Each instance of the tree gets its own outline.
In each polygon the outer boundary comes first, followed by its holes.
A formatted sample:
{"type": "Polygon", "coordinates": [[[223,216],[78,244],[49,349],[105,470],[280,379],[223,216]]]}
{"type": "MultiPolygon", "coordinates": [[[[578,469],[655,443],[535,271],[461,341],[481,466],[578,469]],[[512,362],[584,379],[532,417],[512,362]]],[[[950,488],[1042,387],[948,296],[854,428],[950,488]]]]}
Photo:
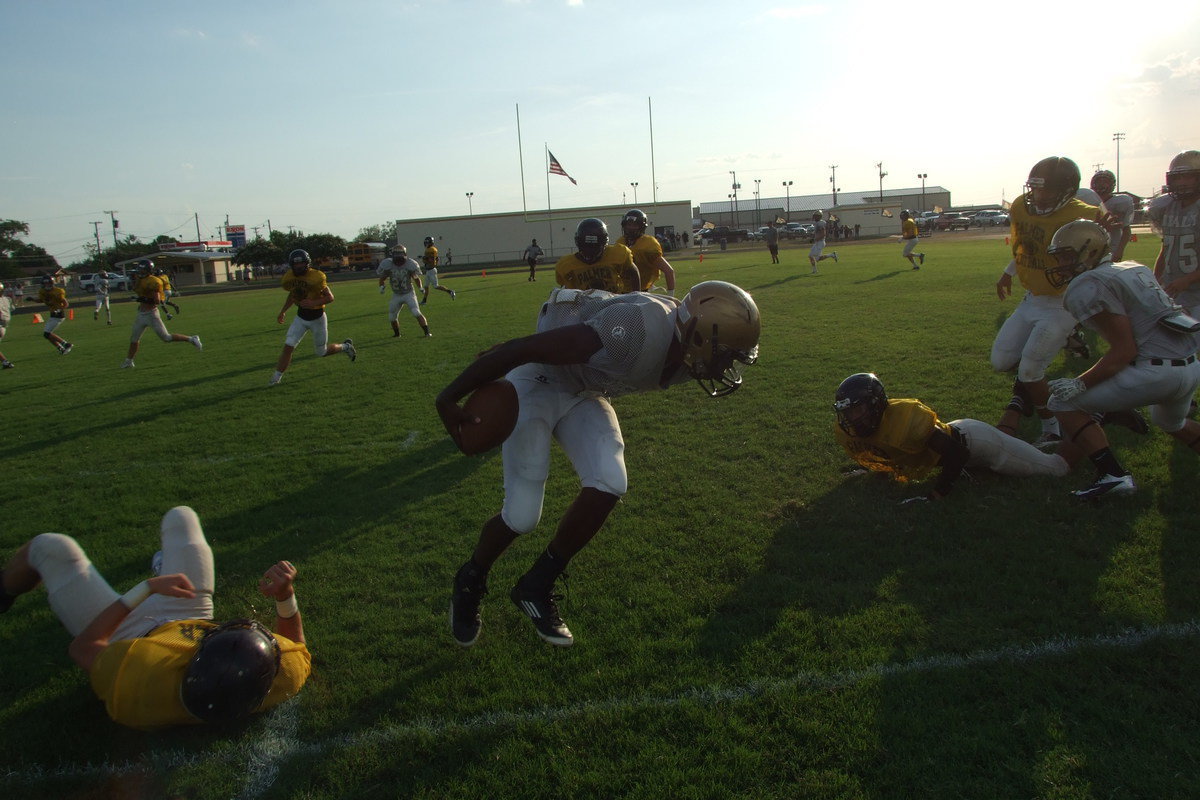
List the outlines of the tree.
{"type": "Polygon", "coordinates": [[[353,241],[356,242],[369,242],[396,243],[396,221],[392,221],[361,228],[358,234],[353,241]]]}
{"type": "Polygon", "coordinates": [[[57,271],[59,267],[57,260],[41,247],[23,242],[18,238],[29,234],[29,223],[9,219],[0,221],[0,277],[18,278],[25,277],[28,269],[36,269],[51,272],[57,271]]]}

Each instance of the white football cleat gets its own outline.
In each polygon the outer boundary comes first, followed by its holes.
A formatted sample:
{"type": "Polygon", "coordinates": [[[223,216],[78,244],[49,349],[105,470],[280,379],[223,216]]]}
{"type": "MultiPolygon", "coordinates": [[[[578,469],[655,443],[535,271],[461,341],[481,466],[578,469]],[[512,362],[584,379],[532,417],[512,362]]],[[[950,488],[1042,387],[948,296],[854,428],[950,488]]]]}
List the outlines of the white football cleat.
{"type": "Polygon", "coordinates": [[[1111,475],[1100,476],[1090,487],[1072,492],[1075,497],[1082,499],[1092,499],[1111,494],[1130,494],[1136,491],[1136,487],[1131,474],[1127,473],[1121,476],[1111,475]]]}
{"type": "Polygon", "coordinates": [[[203,348],[199,335],[194,335],[189,338],[190,343],[198,350],[202,350],[203,348]]]}

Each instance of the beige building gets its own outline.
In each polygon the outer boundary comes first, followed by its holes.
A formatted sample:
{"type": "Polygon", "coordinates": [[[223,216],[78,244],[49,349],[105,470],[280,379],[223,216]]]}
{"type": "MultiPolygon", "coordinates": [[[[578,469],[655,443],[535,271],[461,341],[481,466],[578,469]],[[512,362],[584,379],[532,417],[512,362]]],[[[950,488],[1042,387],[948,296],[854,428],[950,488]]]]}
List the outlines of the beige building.
{"type": "Polygon", "coordinates": [[[147,257],[151,258],[157,266],[163,268],[169,276],[172,284],[181,287],[215,284],[238,280],[242,269],[232,264],[233,253],[216,251],[163,251],[140,257],[119,262],[114,265],[117,270],[128,271],[133,263],[147,257]]]}

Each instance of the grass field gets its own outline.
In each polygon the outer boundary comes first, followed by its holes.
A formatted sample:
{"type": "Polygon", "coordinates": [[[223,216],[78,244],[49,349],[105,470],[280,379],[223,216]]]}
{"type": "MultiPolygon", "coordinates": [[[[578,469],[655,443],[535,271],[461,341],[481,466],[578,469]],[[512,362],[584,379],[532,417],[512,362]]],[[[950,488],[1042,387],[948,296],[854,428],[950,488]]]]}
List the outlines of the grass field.
{"type": "MultiPolygon", "coordinates": [[[[315,359],[307,339],[280,386],[266,386],[285,331],[273,322],[284,295],[272,289],[184,296],[171,331],[203,336],[205,351],[145,337],[135,370],[120,370],[134,307],[118,305],[113,328],[92,322],[88,304],[60,330],[77,348],[60,358],[24,315],[16,318],[2,349],[19,367],[0,374],[3,554],[43,530],[73,534],[119,592],[145,577],[162,512],[181,503],[197,509],[218,560],[217,617],[274,616],[254,582],[274,559],[292,559],[315,672],[298,699],[233,730],[132,731],[113,725],[66,651],[68,640],[38,589],[0,618],[0,797],[15,798],[183,797],[188,798],[1189,798],[1200,796],[1200,538],[1195,499],[1200,463],[1161,434],[1110,433],[1116,452],[1138,480],[1139,493],[1095,506],[1073,502],[1067,492],[1093,480],[1086,464],[1061,481],[982,477],[934,506],[897,507],[916,488],[850,474],[832,436],[832,393],[848,373],[877,371],[894,397],[920,397],[946,420],[969,416],[994,422],[1010,394],[1011,378],[991,372],[986,358],[997,327],[1016,301],[998,302],[992,285],[1009,256],[1002,238],[940,235],[925,242],[926,267],[912,272],[895,241],[838,246],[841,261],[810,277],[804,248],[787,248],[775,267],[763,247],[675,259],[682,287],[713,277],[739,283],[756,297],[764,320],[760,361],[734,396],[711,401],[693,385],[615,401],[626,437],[630,491],[597,539],[573,561],[563,613],[577,639],[569,650],[543,644],[505,595],[539,552],[577,485],[557,450],[542,524],[495,565],[479,643],[464,651],[451,640],[446,617],[451,577],[500,503],[500,456],[460,456],[434,414],[432,398],[475,354],[495,342],[529,332],[552,276],[528,284],[523,273],[443,275],[459,299],[435,292],[426,308],[435,337],[426,340],[405,313],[402,339],[392,339],[373,279],[334,283],[330,339],[355,338],[360,358],[315,359]]],[[[1144,234],[1127,255],[1152,263],[1158,240],[1144,234]]]]}

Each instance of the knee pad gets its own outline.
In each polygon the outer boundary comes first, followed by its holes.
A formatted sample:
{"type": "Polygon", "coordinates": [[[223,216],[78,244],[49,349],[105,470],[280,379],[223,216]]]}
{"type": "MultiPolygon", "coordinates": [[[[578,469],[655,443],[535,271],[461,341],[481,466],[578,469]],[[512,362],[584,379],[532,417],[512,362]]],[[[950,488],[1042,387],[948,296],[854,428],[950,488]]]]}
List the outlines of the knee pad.
{"type": "Polygon", "coordinates": [[[1017,375],[1017,380],[1023,383],[1035,383],[1044,379],[1045,375],[1045,366],[1036,364],[1034,365],[1028,365],[1022,364],[1018,366],[1017,375]]]}
{"type": "Polygon", "coordinates": [[[78,575],[95,570],[87,556],[79,545],[72,537],[57,533],[44,533],[35,537],[31,542],[28,554],[30,564],[38,573],[48,592],[58,590],[78,575]]]}

